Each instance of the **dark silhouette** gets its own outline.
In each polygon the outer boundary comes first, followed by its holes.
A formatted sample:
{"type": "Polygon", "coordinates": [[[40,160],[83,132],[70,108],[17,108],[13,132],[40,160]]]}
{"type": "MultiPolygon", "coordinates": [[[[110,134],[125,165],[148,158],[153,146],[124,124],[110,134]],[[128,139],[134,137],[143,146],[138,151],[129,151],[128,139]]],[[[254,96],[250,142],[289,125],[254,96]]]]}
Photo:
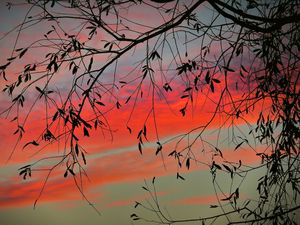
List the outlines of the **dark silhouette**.
{"type": "MultiPolygon", "coordinates": [[[[130,133],[137,134],[137,149],[143,155],[144,142],[148,139],[148,124],[153,123],[157,146],[155,154],[173,158],[178,165],[177,179],[185,179],[181,172],[182,166],[188,169],[199,162],[196,152],[197,146],[202,145],[206,154],[212,159],[209,166],[215,187],[220,188],[216,176],[230,175],[232,182],[239,177],[244,177],[263,168],[264,173],[257,182],[258,199],[241,201],[239,190],[242,182],[229,192],[218,196],[219,204],[210,207],[220,207],[223,213],[210,217],[180,220],[172,219],[161,209],[155,189],[151,189],[150,185],[144,188],[152,197],[153,204],[147,209],[153,213],[153,218],[146,218],[138,212],[131,215],[132,219],[163,224],[198,221],[209,224],[221,217],[226,217],[229,224],[296,224],[295,214],[300,207],[298,199],[300,190],[299,173],[299,154],[300,136],[299,121],[300,93],[299,89],[300,67],[299,63],[300,35],[300,2],[291,0],[265,1],[250,0],[244,1],[203,0],[191,1],[171,0],[163,1],[118,0],[113,1],[79,0],[60,1],[56,0],[23,1],[30,7],[25,19],[13,30],[19,34],[40,25],[50,28],[38,38],[20,49],[13,48],[6,62],[1,62],[0,71],[1,78],[6,82],[3,92],[11,97],[11,104],[1,115],[8,116],[16,126],[16,140],[26,148],[39,148],[60,141],[69,147],[64,154],[49,158],[58,160],[49,170],[46,180],[58,166],[65,165],[65,176],[74,176],[75,184],[88,202],[79,183],[81,174],[85,174],[86,154],[82,140],[83,136],[90,137],[92,129],[101,129],[113,137],[113,129],[107,116],[111,110],[121,110],[127,104],[132,104],[132,111],[124,125],[130,133]],[[205,124],[195,124],[195,129],[162,142],[158,132],[160,124],[156,122],[156,107],[157,95],[167,103],[172,92],[180,93],[178,100],[185,101],[183,107],[177,109],[179,115],[184,117],[192,111],[198,94],[212,102],[213,112],[205,124]],[[246,132],[233,132],[230,142],[236,152],[243,148],[250,148],[261,163],[257,166],[244,164],[242,160],[228,161],[218,143],[212,143],[201,138],[217,119],[217,115],[224,115],[224,124],[219,125],[220,129],[229,126],[232,130],[238,131],[238,121],[243,121],[248,127],[246,132]],[[46,122],[39,135],[29,142],[22,142],[33,107],[44,107],[46,122]],[[130,125],[134,108],[139,107],[138,99],[149,95],[151,106],[144,122],[138,131],[132,129],[130,125]],[[6,73],[18,60],[34,54],[37,47],[45,54],[25,65],[21,73],[14,79],[6,73]],[[131,14],[134,8],[161,15],[161,19],[133,20],[131,14]],[[131,63],[132,71],[123,76],[117,74],[121,62],[131,63]],[[131,62],[129,57],[138,47],[142,48],[144,55],[131,62]],[[56,82],[66,75],[71,82],[62,87],[56,82]],[[239,221],[231,221],[228,215],[239,215],[239,221]],[[68,29],[68,24],[77,23],[77,28],[68,29]],[[172,151],[167,152],[165,146],[175,145],[172,151]],[[25,117],[20,115],[23,107],[28,112],[25,117]],[[230,205],[230,210],[223,208],[224,203],[230,205]],[[262,146],[263,150],[257,149],[257,144],[262,146]],[[253,123],[247,119],[255,117],[253,123]],[[147,93],[142,92],[146,86],[147,93]]],[[[34,163],[20,168],[20,174],[25,179],[38,169],[34,163]]],[[[145,203],[138,203],[134,207],[144,209],[145,203]]],[[[10,3],[11,11],[19,4],[10,3]]],[[[16,46],[23,42],[17,37],[16,46]]],[[[36,202],[44,191],[43,186],[36,202]]]]}

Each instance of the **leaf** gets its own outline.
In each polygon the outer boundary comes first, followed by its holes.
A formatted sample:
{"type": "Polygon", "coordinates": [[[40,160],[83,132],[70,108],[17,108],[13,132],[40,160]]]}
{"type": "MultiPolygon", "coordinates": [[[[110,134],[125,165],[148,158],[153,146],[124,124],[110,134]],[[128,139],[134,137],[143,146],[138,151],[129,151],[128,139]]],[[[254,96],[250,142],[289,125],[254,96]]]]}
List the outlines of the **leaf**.
{"type": "Polygon", "coordinates": [[[86,166],[86,160],[85,156],[83,152],[81,152],[81,153],[83,160],[83,161],[86,166]]]}
{"type": "Polygon", "coordinates": [[[242,162],[243,161],[239,160],[239,164],[238,168],[240,168],[242,164],[242,162]]]}
{"type": "Polygon", "coordinates": [[[96,101],[96,103],[102,106],[105,106],[105,104],[99,101],[96,101]]]}
{"type": "Polygon", "coordinates": [[[22,50],[19,55],[19,58],[22,58],[27,51],[29,49],[27,48],[23,50],[22,50]]]}
{"type": "Polygon", "coordinates": [[[142,187],[144,190],[149,191],[146,187],[142,186],[142,187]]]}
{"type": "Polygon", "coordinates": [[[214,85],[212,81],[210,84],[210,88],[213,93],[214,93],[214,85]]]}
{"type": "Polygon", "coordinates": [[[205,79],[206,83],[209,84],[210,82],[210,71],[208,70],[206,74],[205,79]]]}
{"type": "Polygon", "coordinates": [[[186,92],[192,90],[192,87],[189,87],[185,89],[184,92],[186,92]]]}
{"type": "Polygon", "coordinates": [[[184,176],[183,178],[177,171],[177,179],[180,178],[181,180],[185,180],[184,176]]]}
{"type": "Polygon", "coordinates": [[[138,144],[138,148],[141,155],[142,155],[142,146],[140,142],[138,144]]]}
{"type": "Polygon", "coordinates": [[[239,198],[239,188],[237,188],[235,192],[236,199],[237,198],[239,198]]]}
{"type": "Polygon", "coordinates": [[[248,71],[242,64],[241,67],[244,72],[248,72],[248,71]]]}
{"type": "Polygon", "coordinates": [[[117,100],[116,105],[117,109],[120,109],[121,105],[117,100]]]}
{"type": "Polygon", "coordinates": [[[130,215],[131,219],[133,217],[139,217],[134,213],[130,215]]]}
{"type": "Polygon", "coordinates": [[[171,154],[170,152],[168,156],[171,156],[175,154],[176,152],[176,150],[172,151],[171,154]]]}
{"type": "Polygon", "coordinates": [[[213,167],[214,165],[217,169],[222,170],[221,166],[217,164],[213,161],[213,167]]]}
{"type": "Polygon", "coordinates": [[[219,206],[217,205],[210,205],[210,208],[217,208],[219,206]]]}
{"type": "Polygon", "coordinates": [[[84,137],[85,136],[89,137],[90,136],[88,131],[86,127],[83,128],[84,133],[84,137]]]}
{"type": "Polygon", "coordinates": [[[127,126],[127,128],[130,134],[132,133],[132,129],[131,128],[127,126]]]}
{"type": "Polygon", "coordinates": [[[37,86],[35,87],[38,92],[40,92],[41,96],[44,95],[44,91],[43,91],[38,87],[37,86]]]}
{"type": "Polygon", "coordinates": [[[235,70],[226,66],[223,66],[224,69],[230,72],[235,72],[235,70]]]}
{"type": "Polygon", "coordinates": [[[79,152],[79,148],[77,143],[76,142],[75,148],[75,152],[78,157],[79,152]]]}
{"type": "Polygon", "coordinates": [[[52,118],[52,121],[55,121],[57,118],[59,113],[57,112],[59,111],[57,111],[52,118]]]}
{"type": "Polygon", "coordinates": [[[232,171],[227,165],[223,164],[224,168],[231,173],[232,171]]]}
{"type": "Polygon", "coordinates": [[[108,42],[104,44],[104,48],[108,47],[110,43],[111,42],[108,42]]]}
{"type": "Polygon", "coordinates": [[[190,167],[190,158],[187,158],[186,162],[186,166],[188,170],[190,167]]]}
{"type": "Polygon", "coordinates": [[[157,155],[162,149],[162,145],[158,142],[158,146],[155,154],[157,155]]]}
{"type": "Polygon", "coordinates": [[[0,70],[5,70],[6,69],[9,64],[10,66],[10,62],[9,62],[5,64],[1,66],[0,65],[0,70]]]}
{"type": "Polygon", "coordinates": [[[153,177],[152,182],[153,185],[155,181],[155,177],[153,177]]]}
{"type": "Polygon", "coordinates": [[[185,116],[186,112],[186,108],[185,107],[179,110],[181,112],[182,116],[185,116]]]}
{"type": "Polygon", "coordinates": [[[243,141],[237,145],[234,150],[236,150],[245,142],[243,141]]]}
{"type": "Polygon", "coordinates": [[[213,78],[212,81],[216,83],[220,83],[220,80],[213,78]]]}
{"type": "Polygon", "coordinates": [[[138,205],[140,205],[140,203],[136,201],[135,204],[134,208],[137,208],[138,205]]]}
{"type": "Polygon", "coordinates": [[[129,101],[131,97],[130,95],[125,102],[126,105],[129,101]]]}
{"type": "Polygon", "coordinates": [[[27,169],[25,169],[21,171],[20,170],[19,175],[21,175],[25,173],[27,173],[27,169]]]}
{"type": "Polygon", "coordinates": [[[228,197],[220,200],[223,201],[228,201],[233,197],[233,193],[228,197]]]}
{"type": "Polygon", "coordinates": [[[68,167],[68,171],[74,176],[75,176],[75,174],[73,170],[69,168],[68,167]]]}
{"type": "Polygon", "coordinates": [[[72,73],[74,76],[76,74],[78,70],[78,66],[75,65],[73,68],[72,73]]]}
{"type": "Polygon", "coordinates": [[[30,164],[27,165],[19,168],[18,170],[22,170],[26,168],[28,168],[32,165],[30,164]]]}
{"type": "Polygon", "coordinates": [[[56,0],[52,0],[51,7],[54,7],[55,3],[56,0]]]}
{"type": "Polygon", "coordinates": [[[23,146],[23,149],[29,145],[31,144],[35,146],[39,146],[39,145],[36,141],[32,141],[27,143],[23,146]]]}
{"type": "Polygon", "coordinates": [[[23,50],[23,48],[19,48],[14,50],[17,52],[19,52],[23,50]]]}
{"type": "Polygon", "coordinates": [[[185,98],[189,97],[189,95],[185,95],[181,96],[182,99],[185,98]]]}
{"type": "Polygon", "coordinates": [[[88,72],[90,72],[92,67],[93,61],[93,57],[91,57],[88,67],[88,72]]]}
{"type": "Polygon", "coordinates": [[[143,130],[141,129],[138,134],[137,137],[138,140],[141,136],[143,132],[143,130]]]}

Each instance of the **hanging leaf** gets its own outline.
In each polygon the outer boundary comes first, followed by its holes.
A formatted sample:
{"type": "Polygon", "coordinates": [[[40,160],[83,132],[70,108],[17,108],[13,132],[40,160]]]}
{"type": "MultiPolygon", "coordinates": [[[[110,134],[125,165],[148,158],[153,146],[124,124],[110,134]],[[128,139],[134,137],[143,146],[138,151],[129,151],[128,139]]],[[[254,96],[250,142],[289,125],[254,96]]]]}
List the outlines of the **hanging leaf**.
{"type": "Polygon", "coordinates": [[[88,72],[90,72],[92,67],[93,61],[93,57],[91,57],[88,67],[88,72]]]}
{"type": "Polygon", "coordinates": [[[153,185],[155,181],[155,177],[153,177],[152,182],[153,185]]]}
{"type": "Polygon", "coordinates": [[[186,162],[186,166],[188,170],[190,167],[190,158],[187,158],[186,162]]]}
{"type": "Polygon", "coordinates": [[[210,84],[210,88],[212,92],[213,94],[214,92],[214,85],[212,81],[210,84]]]}
{"type": "Polygon", "coordinates": [[[162,144],[161,146],[160,142],[157,142],[158,146],[155,154],[157,155],[162,149],[162,144]]]}
{"type": "Polygon", "coordinates": [[[237,145],[234,150],[236,150],[245,142],[243,141],[237,145]]]}
{"type": "Polygon", "coordinates": [[[19,57],[20,58],[22,58],[27,51],[29,49],[28,48],[24,49],[24,50],[20,52],[19,57]]]}
{"type": "Polygon", "coordinates": [[[210,82],[210,71],[208,70],[206,74],[205,79],[206,83],[209,84],[210,82]]]}
{"type": "Polygon", "coordinates": [[[177,171],[177,179],[180,178],[181,180],[185,180],[184,176],[183,178],[177,171]]]}
{"type": "Polygon", "coordinates": [[[220,80],[213,78],[212,81],[216,83],[220,83],[220,80]]]}
{"type": "Polygon", "coordinates": [[[86,127],[83,128],[84,133],[84,137],[85,136],[89,137],[90,136],[88,131],[86,127]]]}
{"type": "Polygon", "coordinates": [[[84,164],[86,165],[86,160],[85,156],[83,152],[81,152],[81,155],[83,159],[84,164]]]}
{"type": "Polygon", "coordinates": [[[223,66],[224,69],[230,72],[235,72],[235,70],[226,66],[223,66]]]}
{"type": "Polygon", "coordinates": [[[102,106],[105,106],[105,104],[99,101],[96,101],[96,103],[102,106]]]}
{"type": "Polygon", "coordinates": [[[79,148],[77,143],[76,142],[75,148],[75,152],[78,157],[79,152],[79,148]]]}
{"type": "Polygon", "coordinates": [[[130,134],[132,133],[132,129],[131,128],[127,126],[127,128],[130,134]]]}
{"type": "Polygon", "coordinates": [[[23,149],[29,145],[39,146],[39,144],[35,141],[30,142],[26,143],[23,147],[23,149]]]}
{"type": "Polygon", "coordinates": [[[141,155],[142,155],[142,146],[140,142],[138,144],[138,148],[141,155]]]}
{"type": "Polygon", "coordinates": [[[74,177],[75,175],[74,171],[70,168],[68,170],[74,177]]]}
{"type": "Polygon", "coordinates": [[[135,204],[134,208],[137,208],[140,204],[140,203],[136,201],[135,204]]]}

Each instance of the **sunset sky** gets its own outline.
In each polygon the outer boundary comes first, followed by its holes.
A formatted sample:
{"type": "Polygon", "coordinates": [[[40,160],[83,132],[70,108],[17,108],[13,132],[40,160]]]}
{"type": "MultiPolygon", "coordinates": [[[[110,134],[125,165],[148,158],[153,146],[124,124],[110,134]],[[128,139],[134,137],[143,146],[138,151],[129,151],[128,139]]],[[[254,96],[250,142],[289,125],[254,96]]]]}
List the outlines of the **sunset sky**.
{"type": "MultiPolygon", "coordinates": [[[[26,142],[31,141],[33,137],[38,136],[45,122],[43,104],[38,104],[32,110],[25,129],[27,134],[9,159],[17,140],[13,134],[16,128],[14,123],[10,122],[13,118],[13,114],[0,117],[0,147],[1,151],[0,166],[0,225],[47,225],[60,224],[65,225],[132,224],[131,213],[148,216],[149,212],[134,207],[135,201],[142,202],[149,200],[149,196],[142,188],[146,183],[151,186],[152,177],[156,177],[156,189],[161,205],[174,219],[195,218],[217,214],[223,212],[218,208],[211,209],[209,205],[217,205],[218,201],[215,194],[209,169],[212,155],[209,150],[203,151],[200,140],[193,146],[195,155],[201,160],[197,163],[192,161],[190,169],[183,168],[179,170],[185,181],[176,178],[178,167],[174,158],[168,156],[174,147],[174,143],[163,147],[163,154],[155,155],[157,140],[152,116],[147,119],[151,106],[150,90],[144,87],[146,98],[137,100],[135,107],[133,101],[123,104],[135,87],[134,82],[125,89],[119,90],[119,99],[122,103],[122,109],[109,111],[110,99],[103,97],[107,108],[107,118],[113,133],[97,131],[91,133],[90,138],[82,137],[82,144],[87,152],[87,165],[84,167],[90,179],[83,179],[83,188],[86,196],[100,212],[100,216],[88,204],[77,189],[71,176],[64,178],[65,167],[61,166],[52,173],[39,200],[35,209],[33,209],[34,202],[38,197],[47,173],[42,171],[33,173],[31,179],[23,180],[17,169],[47,156],[63,153],[63,144],[53,144],[38,152],[39,148],[22,148],[26,142]],[[145,141],[143,156],[139,153],[136,136],[146,121],[150,141],[145,141]],[[132,129],[132,134],[129,133],[127,126],[132,129]]],[[[158,125],[158,135],[161,143],[208,122],[213,114],[216,104],[221,94],[217,85],[215,93],[211,93],[209,87],[204,87],[201,94],[195,96],[194,103],[183,117],[179,111],[185,104],[185,99],[181,98],[187,82],[177,79],[172,83],[173,91],[165,94],[167,101],[159,96],[155,96],[156,121],[158,125]]],[[[241,119],[228,121],[226,115],[217,115],[202,137],[206,141],[213,142],[221,149],[226,160],[251,165],[259,163],[256,152],[244,145],[237,151],[231,151],[240,140],[232,141],[233,135],[242,137],[249,132],[249,128],[255,121],[256,112],[254,111],[245,117],[248,123],[241,119]],[[234,126],[234,131],[229,125],[234,126]]],[[[20,6],[9,11],[2,0],[0,6],[0,65],[4,64],[10,55],[18,32],[14,31],[5,37],[7,32],[22,21],[26,12],[26,6],[20,6]]],[[[144,52],[146,46],[142,45],[129,54],[119,63],[117,72],[120,79],[131,80],[139,71],[130,73],[144,52]]],[[[156,26],[161,23],[162,18],[147,9],[133,10],[129,12],[123,12],[129,19],[156,26]]],[[[20,35],[16,48],[25,47],[34,40],[40,38],[50,29],[38,24],[20,35]]],[[[44,57],[45,51],[33,50],[11,69],[11,73],[7,75],[8,80],[17,75],[22,69],[26,61],[36,61],[40,56],[44,57]]],[[[241,201],[253,197],[259,172],[245,179],[241,191],[241,201]]],[[[54,86],[64,94],[71,84],[67,68],[62,68],[54,86]]],[[[217,179],[223,190],[230,191],[230,173],[221,172],[217,179]]],[[[0,111],[5,110],[9,105],[10,96],[0,93],[0,111]]],[[[212,13],[206,7],[200,6],[201,18],[208,22],[212,13]]],[[[196,49],[198,42],[191,42],[189,51],[191,58],[199,53],[196,49]]],[[[103,80],[108,83],[112,80],[113,68],[109,68],[103,80]]],[[[37,95],[36,90],[31,90],[28,102],[33,103],[37,95]]],[[[51,165],[51,160],[40,162],[41,169],[51,165]]],[[[25,106],[20,117],[25,118],[30,106],[25,106]]],[[[242,93],[233,89],[232,98],[238,98],[242,93]]],[[[215,46],[211,51],[212,56],[219,53],[219,46],[215,46]]],[[[223,87],[223,79],[221,73],[214,76],[222,81],[219,87],[223,87]]],[[[156,82],[162,86],[165,82],[159,75],[156,82]]],[[[100,65],[104,58],[95,57],[94,61],[100,65]]],[[[5,86],[6,82],[0,77],[1,91],[5,86]]],[[[104,43],[93,40],[91,45],[99,45],[104,43]]],[[[197,130],[189,136],[192,139],[197,137],[197,130]]],[[[230,87],[236,86],[235,80],[231,79],[230,87]]],[[[258,152],[262,147],[253,142],[258,152]]],[[[71,22],[67,21],[65,26],[75,26],[71,22]]],[[[233,186],[242,181],[237,178],[233,186]]],[[[220,220],[218,224],[226,223],[226,220],[220,220]]],[[[173,72],[165,76],[172,77],[173,72]]],[[[164,53],[170,57],[171,52],[164,53]]],[[[188,140],[184,140],[182,144],[186,144],[188,140]]],[[[82,34],[82,39],[88,38],[82,34]]],[[[240,67],[238,63],[232,66],[240,67]]]]}

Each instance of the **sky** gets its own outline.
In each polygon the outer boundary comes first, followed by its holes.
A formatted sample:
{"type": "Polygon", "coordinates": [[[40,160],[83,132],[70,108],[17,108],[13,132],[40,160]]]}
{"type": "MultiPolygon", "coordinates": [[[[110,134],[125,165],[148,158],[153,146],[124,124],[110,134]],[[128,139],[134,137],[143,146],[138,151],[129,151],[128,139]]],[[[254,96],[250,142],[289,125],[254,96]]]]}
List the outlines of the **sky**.
{"type": "MultiPolygon", "coordinates": [[[[13,117],[0,116],[0,148],[2,152],[0,162],[0,225],[10,225],[61,224],[66,225],[95,224],[120,224],[129,225],[133,223],[130,216],[133,212],[145,217],[150,216],[148,211],[139,208],[134,208],[135,202],[147,202],[151,199],[142,186],[151,185],[152,178],[156,177],[156,190],[162,207],[174,218],[181,219],[207,216],[222,212],[219,208],[211,209],[210,206],[218,204],[212,183],[208,164],[210,163],[212,155],[209,146],[201,146],[202,142],[195,142],[195,154],[202,161],[198,163],[192,162],[189,170],[181,168],[180,173],[186,180],[176,179],[178,168],[175,160],[167,156],[175,146],[171,144],[163,147],[163,155],[154,155],[157,147],[155,129],[151,118],[146,122],[150,140],[145,142],[142,155],[138,151],[136,135],[143,125],[151,108],[151,98],[136,101],[139,107],[134,107],[133,101],[118,110],[106,113],[113,131],[112,137],[107,131],[102,134],[100,130],[91,133],[89,138],[83,137],[82,144],[87,152],[87,159],[88,163],[84,168],[90,179],[83,179],[83,188],[85,196],[99,211],[100,215],[85,201],[77,188],[71,176],[64,178],[64,167],[58,167],[47,182],[39,198],[46,175],[43,171],[33,174],[31,179],[24,180],[18,174],[18,168],[36,161],[44,157],[52,156],[63,152],[63,146],[54,144],[42,150],[22,148],[26,141],[30,141],[44,125],[44,109],[41,103],[32,109],[26,130],[27,134],[22,143],[17,146],[11,158],[10,157],[16,142],[16,137],[12,135],[15,130],[14,124],[10,121],[13,117]],[[128,133],[127,125],[133,130],[132,134],[128,133]],[[34,203],[37,198],[38,202],[34,209],[34,203]],[[209,149],[204,152],[202,148],[209,149]],[[126,126],[124,121],[128,122],[126,126]]],[[[195,104],[189,108],[187,115],[183,118],[178,109],[184,105],[185,100],[180,97],[186,81],[173,82],[173,92],[165,95],[168,99],[167,103],[159,96],[155,97],[156,120],[159,125],[158,134],[162,143],[188,131],[199,125],[204,124],[211,118],[217,100],[220,96],[220,92],[210,93],[209,98],[204,95],[195,96],[195,104]]],[[[259,163],[254,151],[244,146],[237,152],[232,151],[236,144],[231,141],[234,135],[243,136],[248,130],[248,125],[254,122],[255,112],[246,117],[248,124],[241,120],[234,120],[234,130],[227,125],[221,128],[219,124],[226,123],[225,116],[219,114],[203,136],[204,141],[214,141],[223,152],[225,158],[231,161],[237,162],[241,159],[245,164],[255,165],[259,163]]],[[[4,64],[6,57],[10,55],[16,39],[15,31],[6,36],[6,32],[18,24],[24,17],[26,6],[22,6],[9,11],[2,0],[0,7],[0,36],[3,37],[0,41],[1,54],[0,59],[0,65],[4,64]]],[[[144,53],[145,47],[139,47],[128,55],[119,63],[118,72],[120,77],[129,80],[135,76],[138,72],[131,72],[135,64],[144,53]]],[[[28,29],[28,32],[21,33],[17,47],[23,47],[45,33],[49,27],[41,26],[35,26],[28,29]]],[[[138,18],[140,23],[150,22],[154,26],[160,24],[159,15],[151,14],[151,11],[131,9],[130,13],[124,11],[124,16],[138,18]]],[[[241,189],[241,201],[254,196],[255,183],[259,176],[259,172],[246,178],[241,189]]],[[[13,67],[9,79],[17,75],[26,61],[33,61],[44,55],[44,51],[32,50],[31,53],[13,67]]],[[[60,71],[61,76],[56,79],[54,85],[63,92],[69,88],[71,83],[66,67],[60,71]]],[[[237,178],[234,184],[228,182],[230,174],[222,171],[217,179],[222,186],[222,190],[230,190],[242,181],[237,178]]],[[[119,99],[124,102],[136,87],[133,81],[125,91],[121,90],[119,99]]],[[[1,93],[0,98],[0,110],[6,110],[9,98],[1,93]]],[[[209,21],[210,10],[203,6],[200,18],[204,21],[209,21]]],[[[112,78],[113,68],[109,68],[103,81],[109,83],[112,78]]],[[[191,41],[190,48],[190,55],[199,53],[193,47],[199,43],[191,41]]],[[[54,161],[46,160],[38,164],[42,168],[46,168],[54,161]]],[[[33,102],[37,94],[35,90],[29,93],[29,102],[33,102]]],[[[24,107],[20,117],[25,118],[27,111],[31,109],[24,107]]],[[[163,85],[165,81],[159,75],[156,82],[163,85]]],[[[234,98],[238,98],[241,93],[232,91],[234,98]]],[[[95,57],[95,62],[100,64],[104,59],[95,57]]],[[[211,49],[212,55],[220,50],[216,47],[211,49]]],[[[191,140],[197,136],[197,130],[190,135],[191,140]]],[[[5,82],[0,80],[1,89],[5,87],[5,82]]],[[[99,45],[104,44],[95,41],[90,44],[99,45]]],[[[226,223],[226,220],[219,220],[218,224],[226,223]]],[[[222,74],[217,74],[216,78],[222,79],[222,74]]],[[[205,88],[203,93],[209,93],[209,88],[205,88]]],[[[65,26],[75,25],[68,21],[65,26]]],[[[104,98],[108,105],[110,100],[104,98]]],[[[164,53],[170,56],[171,51],[164,53]]],[[[144,88],[146,95],[150,93],[144,88]]],[[[184,140],[182,144],[186,144],[188,140],[184,140]]],[[[136,224],[144,224],[138,220],[136,224]]],[[[139,32],[144,32],[141,27],[139,32]]],[[[261,146],[256,146],[259,151],[261,146]]]]}

